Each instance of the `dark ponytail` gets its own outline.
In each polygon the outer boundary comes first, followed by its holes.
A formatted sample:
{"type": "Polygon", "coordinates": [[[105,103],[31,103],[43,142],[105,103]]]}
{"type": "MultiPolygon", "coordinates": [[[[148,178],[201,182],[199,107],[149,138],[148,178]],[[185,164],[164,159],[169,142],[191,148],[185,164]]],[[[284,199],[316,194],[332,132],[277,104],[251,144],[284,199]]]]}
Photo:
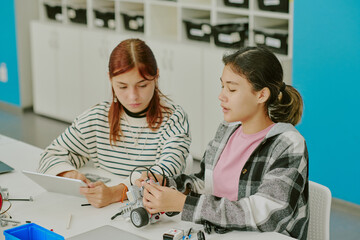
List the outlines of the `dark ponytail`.
{"type": "Polygon", "coordinates": [[[286,85],[283,81],[283,69],[277,57],[268,49],[259,47],[245,47],[229,55],[224,55],[223,60],[224,64],[230,66],[233,71],[246,78],[251,84],[254,91],[259,91],[266,87],[270,90],[270,96],[265,105],[265,109],[270,119],[274,122],[283,122],[295,125],[301,120],[303,109],[303,103],[302,98],[298,91],[290,85],[286,85]]]}

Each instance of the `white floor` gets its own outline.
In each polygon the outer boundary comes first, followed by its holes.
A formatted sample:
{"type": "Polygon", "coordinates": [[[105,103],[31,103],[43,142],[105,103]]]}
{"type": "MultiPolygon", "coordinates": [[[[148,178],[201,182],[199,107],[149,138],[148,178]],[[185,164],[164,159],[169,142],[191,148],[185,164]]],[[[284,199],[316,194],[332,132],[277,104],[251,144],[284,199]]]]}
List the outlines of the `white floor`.
{"type": "MultiPolygon", "coordinates": [[[[41,148],[45,148],[61,133],[67,128],[70,124],[34,114],[32,111],[27,111],[23,113],[18,113],[16,114],[0,109],[0,134],[4,135],[23,141],[41,148]]],[[[347,204],[346,202],[340,200],[334,199],[331,210],[330,231],[330,239],[335,240],[339,239],[344,240],[360,240],[360,205],[347,204]]],[[[195,160],[195,170],[199,170],[199,162],[195,160]]]]}

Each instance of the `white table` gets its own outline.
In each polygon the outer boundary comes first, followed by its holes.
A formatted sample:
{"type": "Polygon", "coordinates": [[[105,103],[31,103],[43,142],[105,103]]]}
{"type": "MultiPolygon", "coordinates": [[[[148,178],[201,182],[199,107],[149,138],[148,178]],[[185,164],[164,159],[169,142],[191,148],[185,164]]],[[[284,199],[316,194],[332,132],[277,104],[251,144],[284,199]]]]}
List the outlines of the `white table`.
{"type": "MultiPolygon", "coordinates": [[[[4,136],[0,135],[0,160],[11,166],[16,170],[10,173],[0,174],[0,186],[8,189],[11,198],[29,198],[31,195],[35,201],[29,202],[13,201],[12,206],[9,212],[14,220],[19,220],[23,224],[28,220],[48,229],[52,229],[57,233],[67,238],[95,228],[104,225],[110,225],[131,232],[149,239],[162,239],[163,233],[172,228],[187,230],[191,227],[194,229],[202,229],[202,226],[188,222],[180,221],[180,215],[173,217],[168,217],[162,214],[160,222],[148,225],[139,229],[132,225],[131,221],[127,221],[120,216],[113,220],[109,219],[119,210],[120,203],[116,203],[106,207],[98,209],[91,206],[81,206],[82,203],[87,203],[86,199],[82,198],[47,192],[20,172],[22,170],[35,171],[39,160],[42,149],[30,145],[4,136]],[[67,229],[69,214],[73,215],[69,229],[67,229]]],[[[266,240],[288,240],[293,239],[278,233],[265,233],[233,231],[229,233],[220,235],[215,233],[208,235],[206,233],[206,239],[240,239],[255,240],[259,239],[266,240]]],[[[121,182],[121,178],[102,170],[85,167],[80,171],[97,173],[113,180],[107,185],[114,185],[121,182]]],[[[2,231],[13,227],[10,223],[7,227],[1,228],[0,240],[5,239],[2,231]]],[[[196,239],[195,236],[190,239],[196,239]]]]}

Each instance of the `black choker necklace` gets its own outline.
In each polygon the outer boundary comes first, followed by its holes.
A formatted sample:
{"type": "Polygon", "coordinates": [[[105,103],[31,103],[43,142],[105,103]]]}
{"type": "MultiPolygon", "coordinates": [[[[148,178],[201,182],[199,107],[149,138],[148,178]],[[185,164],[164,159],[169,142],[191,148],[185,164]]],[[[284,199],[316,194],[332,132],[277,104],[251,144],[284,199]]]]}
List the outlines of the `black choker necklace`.
{"type": "Polygon", "coordinates": [[[127,115],[134,118],[141,118],[146,117],[146,113],[147,113],[149,107],[148,107],[142,111],[137,113],[134,113],[130,111],[124,107],[123,108],[124,110],[127,115]]]}

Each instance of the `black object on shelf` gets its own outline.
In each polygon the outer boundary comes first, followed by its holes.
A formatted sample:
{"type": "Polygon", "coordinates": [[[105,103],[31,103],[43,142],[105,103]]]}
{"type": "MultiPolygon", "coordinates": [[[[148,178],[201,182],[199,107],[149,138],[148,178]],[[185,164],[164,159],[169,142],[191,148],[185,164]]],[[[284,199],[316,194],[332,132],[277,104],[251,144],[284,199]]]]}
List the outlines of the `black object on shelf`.
{"type": "Polygon", "coordinates": [[[245,41],[248,37],[248,22],[244,22],[242,23],[238,23],[220,24],[213,26],[213,33],[214,37],[215,45],[222,47],[231,48],[239,48],[244,46],[245,45],[245,41]]]}
{"type": "Polygon", "coordinates": [[[266,11],[271,11],[287,13],[289,12],[289,0],[258,0],[258,3],[259,9],[266,11]]]}
{"type": "Polygon", "coordinates": [[[130,31],[143,32],[144,32],[144,16],[143,12],[133,11],[129,12],[122,12],[121,14],[123,18],[124,26],[125,29],[130,31]]]}
{"type": "Polygon", "coordinates": [[[74,23],[87,24],[87,18],[86,7],[84,7],[78,6],[80,7],[74,6],[68,6],[67,8],[67,12],[68,18],[70,21],[74,23]]]}
{"type": "Polygon", "coordinates": [[[94,9],[94,14],[95,18],[94,20],[94,24],[96,27],[100,27],[112,29],[115,29],[115,14],[113,10],[107,9],[94,9]]]}
{"type": "Polygon", "coordinates": [[[288,52],[288,31],[286,30],[282,27],[270,27],[268,28],[262,28],[254,29],[254,39],[257,46],[265,46],[274,52],[277,53],[286,55],[288,52]]]}
{"type": "Polygon", "coordinates": [[[248,8],[249,6],[249,0],[224,0],[224,5],[226,6],[237,7],[244,8],[248,8]]]}
{"type": "Polygon", "coordinates": [[[63,20],[62,9],[61,5],[56,5],[45,3],[44,4],[45,8],[48,19],[59,21],[61,21],[63,20]]]}
{"type": "Polygon", "coordinates": [[[205,19],[196,18],[192,19],[184,19],[183,21],[185,25],[186,29],[187,38],[193,40],[201,41],[206,42],[210,42],[210,38],[212,34],[212,28],[210,24],[210,19],[205,19]]]}

